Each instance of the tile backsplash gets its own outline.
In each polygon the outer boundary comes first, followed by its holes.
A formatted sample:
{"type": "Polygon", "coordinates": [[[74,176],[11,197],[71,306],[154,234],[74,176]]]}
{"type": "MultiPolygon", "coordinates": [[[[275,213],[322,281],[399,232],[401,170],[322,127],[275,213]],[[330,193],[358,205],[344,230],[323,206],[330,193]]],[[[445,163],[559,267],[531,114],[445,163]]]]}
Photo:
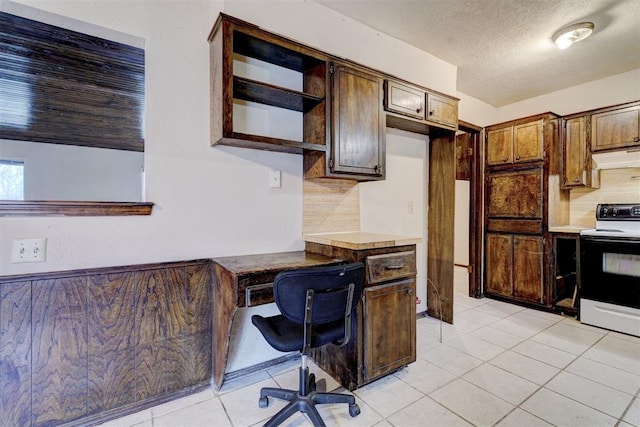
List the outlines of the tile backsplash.
{"type": "Polygon", "coordinates": [[[640,168],[626,168],[622,169],[618,169],[600,170],[600,189],[572,189],[570,192],[570,224],[574,226],[591,227],[595,227],[595,211],[597,203],[636,203],[640,204],[640,168]]]}

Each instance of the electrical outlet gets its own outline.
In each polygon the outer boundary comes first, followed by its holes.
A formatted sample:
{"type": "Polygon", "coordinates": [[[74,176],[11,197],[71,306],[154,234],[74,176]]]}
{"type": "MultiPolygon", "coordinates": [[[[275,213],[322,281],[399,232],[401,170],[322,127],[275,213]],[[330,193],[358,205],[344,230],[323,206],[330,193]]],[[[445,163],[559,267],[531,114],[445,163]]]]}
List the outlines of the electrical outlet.
{"type": "Polygon", "coordinates": [[[14,239],[13,242],[11,262],[16,263],[43,262],[46,260],[46,238],[36,238],[32,239],[14,239]]]}

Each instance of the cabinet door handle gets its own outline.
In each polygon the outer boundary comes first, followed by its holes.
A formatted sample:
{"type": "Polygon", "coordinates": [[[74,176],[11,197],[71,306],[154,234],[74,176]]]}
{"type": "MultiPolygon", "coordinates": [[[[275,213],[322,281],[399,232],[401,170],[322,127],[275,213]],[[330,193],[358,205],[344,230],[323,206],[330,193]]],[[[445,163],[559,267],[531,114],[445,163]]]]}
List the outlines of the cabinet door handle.
{"type": "Polygon", "coordinates": [[[421,106],[416,109],[416,113],[421,113],[423,109],[423,107],[421,106]]]}
{"type": "Polygon", "coordinates": [[[520,160],[520,156],[518,154],[516,157],[516,160],[520,160]]]}
{"type": "Polygon", "coordinates": [[[429,115],[432,116],[430,115],[434,115],[435,111],[433,110],[431,111],[429,111],[429,115]]]}
{"type": "Polygon", "coordinates": [[[404,266],[402,265],[388,265],[390,266],[385,266],[385,269],[388,270],[398,270],[403,269],[404,266]]]}
{"type": "Polygon", "coordinates": [[[577,183],[581,180],[579,178],[574,178],[573,182],[577,183]]]}
{"type": "Polygon", "coordinates": [[[503,162],[507,162],[508,160],[508,159],[506,156],[504,159],[503,157],[503,162]]]}
{"type": "Polygon", "coordinates": [[[634,137],[633,141],[635,142],[639,142],[640,141],[640,137],[634,137]]]}
{"type": "Polygon", "coordinates": [[[374,172],[378,174],[382,173],[381,172],[381,166],[382,165],[378,164],[374,166],[374,172]]]}

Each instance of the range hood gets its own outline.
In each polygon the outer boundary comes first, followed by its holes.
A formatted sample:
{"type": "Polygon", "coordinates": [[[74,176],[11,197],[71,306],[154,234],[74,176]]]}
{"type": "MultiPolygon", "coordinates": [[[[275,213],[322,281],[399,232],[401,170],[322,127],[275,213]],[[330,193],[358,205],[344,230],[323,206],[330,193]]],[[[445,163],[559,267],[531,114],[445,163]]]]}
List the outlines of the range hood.
{"type": "Polygon", "coordinates": [[[592,169],[607,169],[632,168],[640,168],[640,149],[637,149],[608,152],[598,153],[592,153],[592,169]]]}

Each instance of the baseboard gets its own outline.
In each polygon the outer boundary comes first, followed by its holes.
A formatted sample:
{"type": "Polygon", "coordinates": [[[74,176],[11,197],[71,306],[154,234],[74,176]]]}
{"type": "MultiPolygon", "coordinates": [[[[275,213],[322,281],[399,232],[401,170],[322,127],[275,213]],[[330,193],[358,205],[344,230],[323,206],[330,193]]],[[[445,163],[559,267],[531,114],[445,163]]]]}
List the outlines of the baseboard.
{"type": "Polygon", "coordinates": [[[301,357],[300,353],[294,352],[285,355],[278,358],[274,359],[244,368],[231,372],[225,373],[224,378],[224,382],[231,381],[250,375],[254,373],[262,371],[273,367],[282,364],[298,359],[301,357]]]}

